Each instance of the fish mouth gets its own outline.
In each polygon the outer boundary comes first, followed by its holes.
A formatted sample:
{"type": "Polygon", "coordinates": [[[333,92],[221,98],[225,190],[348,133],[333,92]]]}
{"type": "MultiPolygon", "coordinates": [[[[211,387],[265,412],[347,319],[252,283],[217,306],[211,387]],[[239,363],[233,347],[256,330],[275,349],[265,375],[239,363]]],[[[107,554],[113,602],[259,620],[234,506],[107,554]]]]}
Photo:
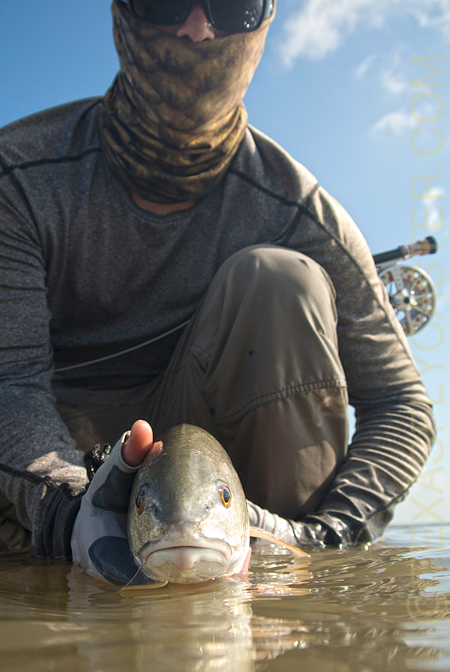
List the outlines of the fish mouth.
{"type": "Polygon", "coordinates": [[[232,549],[226,542],[220,539],[209,538],[202,538],[198,539],[178,537],[145,544],[140,550],[139,554],[142,564],[142,569],[149,577],[175,583],[198,583],[223,576],[232,557],[232,549]]]}

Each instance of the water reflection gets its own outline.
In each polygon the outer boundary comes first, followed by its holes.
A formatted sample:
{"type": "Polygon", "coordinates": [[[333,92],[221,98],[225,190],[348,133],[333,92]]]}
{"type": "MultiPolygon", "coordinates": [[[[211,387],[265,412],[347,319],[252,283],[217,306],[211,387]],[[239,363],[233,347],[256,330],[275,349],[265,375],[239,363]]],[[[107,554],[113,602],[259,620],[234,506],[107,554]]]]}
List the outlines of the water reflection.
{"type": "Polygon", "coordinates": [[[311,669],[315,672],[374,672],[390,670],[449,670],[450,616],[448,594],[448,573],[450,553],[446,551],[411,550],[406,544],[396,545],[389,541],[364,549],[319,552],[312,557],[306,567],[284,550],[268,546],[254,552],[249,585],[223,581],[196,587],[167,587],[150,592],[120,593],[116,587],[100,585],[64,563],[36,561],[22,555],[0,560],[0,654],[2,672],[37,672],[41,670],[88,671],[211,671],[243,672],[311,669]]]}

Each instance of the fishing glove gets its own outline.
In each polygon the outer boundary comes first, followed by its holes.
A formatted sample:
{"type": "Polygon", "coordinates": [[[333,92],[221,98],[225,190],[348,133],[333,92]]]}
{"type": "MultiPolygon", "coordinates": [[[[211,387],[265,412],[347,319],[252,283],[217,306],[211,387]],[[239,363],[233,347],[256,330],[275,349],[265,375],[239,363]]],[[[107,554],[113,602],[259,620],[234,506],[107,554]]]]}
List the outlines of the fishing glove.
{"type": "Polygon", "coordinates": [[[72,534],[71,543],[73,561],[83,567],[89,575],[104,579],[116,585],[124,585],[133,580],[133,584],[152,582],[140,572],[129,547],[127,532],[127,522],[129,499],[135,475],[139,467],[130,467],[123,461],[121,453],[123,444],[130,433],[125,433],[113,448],[109,457],[95,473],[87,491],[82,499],[80,509],[75,520],[72,534]]]}
{"type": "Polygon", "coordinates": [[[283,518],[264,509],[247,500],[247,504],[250,526],[257,527],[271,534],[280,540],[293,546],[296,546],[308,551],[324,549],[326,545],[334,545],[330,535],[331,529],[322,527],[319,523],[312,524],[295,521],[283,518]]]}

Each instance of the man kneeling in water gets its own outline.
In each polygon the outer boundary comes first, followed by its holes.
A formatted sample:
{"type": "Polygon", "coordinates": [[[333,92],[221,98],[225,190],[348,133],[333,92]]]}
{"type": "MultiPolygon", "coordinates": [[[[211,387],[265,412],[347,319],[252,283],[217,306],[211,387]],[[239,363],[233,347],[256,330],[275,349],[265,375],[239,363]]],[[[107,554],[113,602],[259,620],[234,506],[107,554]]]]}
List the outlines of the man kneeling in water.
{"type": "MultiPolygon", "coordinates": [[[[274,9],[270,0],[173,1],[113,0],[114,32],[121,68],[107,96],[71,103],[14,123],[0,132],[0,239],[6,318],[2,320],[0,478],[3,551],[19,550],[29,544],[37,557],[74,557],[95,575],[100,565],[83,544],[81,519],[77,517],[86,482],[81,451],[98,442],[113,442],[140,417],[150,420],[156,436],[184,421],[205,428],[225,446],[239,474],[249,503],[250,522],[292,543],[310,548],[366,542],[377,537],[392,517],[394,505],[403,498],[423,466],[434,436],[431,408],[402,332],[376,273],[368,247],[347,212],[318,185],[314,177],[270,139],[248,125],[242,99],[261,56],[274,9]],[[347,447],[347,401],[356,409],[357,431],[347,447]]],[[[137,423],[122,451],[121,472],[132,471],[152,445],[152,430],[146,423],[137,423]]],[[[116,482],[109,483],[110,501],[124,487],[119,473],[116,482]]],[[[99,525],[98,538],[115,535],[99,525]]]]}

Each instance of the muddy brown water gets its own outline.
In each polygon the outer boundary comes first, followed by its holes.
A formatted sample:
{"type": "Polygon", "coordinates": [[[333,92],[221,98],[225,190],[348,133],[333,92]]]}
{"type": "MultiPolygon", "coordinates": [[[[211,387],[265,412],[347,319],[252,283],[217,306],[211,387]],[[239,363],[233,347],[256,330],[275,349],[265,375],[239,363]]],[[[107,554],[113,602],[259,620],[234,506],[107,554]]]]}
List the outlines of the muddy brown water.
{"type": "Polygon", "coordinates": [[[171,586],[152,591],[119,592],[117,587],[99,584],[64,562],[34,560],[24,554],[0,558],[0,671],[5,672],[116,672],[173,672],[250,672],[257,671],[366,672],[416,670],[450,670],[450,525],[437,527],[391,527],[384,538],[372,546],[344,551],[328,550],[316,553],[304,562],[283,549],[259,542],[253,553],[249,582],[216,581],[202,586],[179,587],[171,586]]]}

